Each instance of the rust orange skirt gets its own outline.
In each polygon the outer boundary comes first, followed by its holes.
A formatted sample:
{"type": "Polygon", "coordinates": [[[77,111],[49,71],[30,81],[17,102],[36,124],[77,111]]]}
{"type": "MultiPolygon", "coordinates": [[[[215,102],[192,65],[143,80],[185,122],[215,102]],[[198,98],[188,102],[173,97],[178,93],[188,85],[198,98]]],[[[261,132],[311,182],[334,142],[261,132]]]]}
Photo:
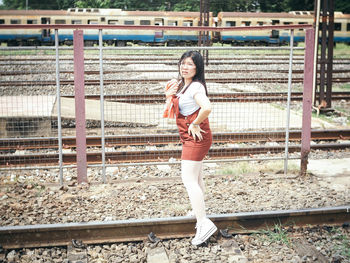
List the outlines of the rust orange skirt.
{"type": "Polygon", "coordinates": [[[183,145],[182,148],[182,152],[181,159],[183,160],[202,161],[207,154],[211,146],[212,142],[212,134],[211,132],[208,117],[200,124],[200,128],[206,132],[204,133],[202,132],[203,139],[200,141],[196,140],[196,142],[193,137],[189,135],[188,130],[189,125],[195,120],[198,114],[200,109],[188,116],[184,116],[179,112],[178,105],[178,99],[174,99],[174,103],[176,116],[176,121],[178,128],[180,136],[181,141],[183,145]]]}

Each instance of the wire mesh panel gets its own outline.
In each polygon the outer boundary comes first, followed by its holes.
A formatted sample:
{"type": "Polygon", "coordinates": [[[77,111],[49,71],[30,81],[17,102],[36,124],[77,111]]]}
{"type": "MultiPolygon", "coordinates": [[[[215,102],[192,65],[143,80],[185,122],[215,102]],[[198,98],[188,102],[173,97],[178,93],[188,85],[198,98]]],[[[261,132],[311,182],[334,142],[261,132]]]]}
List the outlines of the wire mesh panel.
{"type": "MultiPolygon", "coordinates": [[[[213,110],[209,119],[214,138],[214,142],[207,159],[228,159],[254,156],[261,153],[267,156],[274,153],[283,153],[287,119],[287,99],[289,63],[289,48],[221,48],[209,48],[209,55],[206,70],[206,78],[210,99],[213,105],[213,110]]],[[[195,50],[199,48],[139,48],[109,49],[104,52],[104,81],[113,85],[105,84],[105,114],[107,142],[107,152],[106,157],[108,163],[160,161],[178,160],[181,154],[181,149],[175,120],[162,118],[165,100],[164,91],[165,83],[172,78],[179,78],[178,62],[182,54],[187,50],[195,50]],[[113,72],[107,76],[106,72],[113,72]]],[[[301,129],[301,115],[291,114],[291,129],[301,129]]],[[[302,68],[303,62],[299,60],[303,54],[301,50],[294,62],[296,68],[302,68]]],[[[302,81],[300,73],[298,80],[298,75],[294,75],[296,85],[302,81]]]]}
{"type": "Polygon", "coordinates": [[[0,84],[0,112],[1,126],[0,130],[1,136],[1,145],[0,166],[7,168],[19,166],[24,167],[33,165],[48,164],[53,165],[57,164],[57,141],[50,137],[56,136],[55,129],[56,118],[53,113],[56,101],[55,51],[54,50],[45,48],[14,48],[1,48],[0,52],[1,62],[0,71],[2,76],[0,84]]]}
{"type": "MultiPolygon", "coordinates": [[[[156,162],[160,163],[179,161],[182,148],[175,120],[162,117],[165,104],[164,86],[169,79],[180,79],[178,63],[182,54],[189,50],[198,50],[205,55],[205,73],[209,96],[213,106],[213,110],[209,118],[213,136],[213,144],[205,161],[248,159],[283,158],[287,119],[287,99],[290,47],[211,47],[207,48],[189,47],[105,47],[101,50],[97,47],[84,47],[84,83],[85,105],[75,105],[74,51],[72,47],[59,47],[59,59],[53,47],[41,48],[1,48],[1,73],[3,77],[1,83],[1,168],[28,167],[45,165],[58,167],[58,100],[60,102],[63,154],[63,166],[68,167],[76,165],[76,121],[75,108],[85,107],[87,156],[87,165],[100,167],[103,157],[107,165],[130,164],[156,162]],[[58,64],[60,99],[57,98],[57,73],[55,65],[56,59],[60,60],[58,64]],[[102,153],[101,136],[104,137],[105,158],[102,153]],[[101,93],[103,97],[103,118],[101,112],[101,93]],[[101,118],[104,120],[102,130],[101,118]],[[99,59],[101,52],[103,57],[99,59]]],[[[296,48],[293,59],[292,92],[302,91],[303,61],[303,48],[296,48]]],[[[290,121],[291,130],[301,128],[301,114],[293,111],[293,106],[290,121]]],[[[299,151],[298,146],[292,151],[299,151]]]]}

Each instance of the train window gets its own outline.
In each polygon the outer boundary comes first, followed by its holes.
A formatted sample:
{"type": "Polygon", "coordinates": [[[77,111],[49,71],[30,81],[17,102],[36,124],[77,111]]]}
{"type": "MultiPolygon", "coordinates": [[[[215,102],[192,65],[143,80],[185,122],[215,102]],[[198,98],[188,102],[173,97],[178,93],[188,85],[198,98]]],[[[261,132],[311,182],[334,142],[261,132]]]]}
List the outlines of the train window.
{"type": "Polygon", "coordinates": [[[0,19],[0,24],[5,24],[5,20],[4,19],[0,19]]]}
{"type": "Polygon", "coordinates": [[[164,25],[164,19],[162,18],[155,18],[155,25],[162,26],[164,25]]]}
{"type": "Polygon", "coordinates": [[[99,11],[99,9],[93,9],[92,12],[98,13],[99,11]]]}
{"type": "Polygon", "coordinates": [[[21,20],[19,19],[11,19],[10,22],[10,24],[21,24],[21,20]]]}
{"type": "Polygon", "coordinates": [[[108,24],[114,25],[118,25],[119,23],[119,21],[117,20],[108,20],[108,24]]]}
{"type": "Polygon", "coordinates": [[[225,26],[228,27],[232,27],[236,26],[236,21],[226,21],[225,26]]]}
{"type": "Polygon", "coordinates": [[[265,24],[264,23],[263,21],[259,21],[258,20],[257,25],[261,26],[265,24]]]}
{"type": "Polygon", "coordinates": [[[272,20],[272,25],[275,25],[280,23],[280,20],[272,20]]]}
{"type": "Polygon", "coordinates": [[[292,22],[283,22],[284,25],[288,25],[292,24],[292,22]]]}
{"type": "Polygon", "coordinates": [[[251,25],[251,21],[242,21],[241,25],[244,26],[250,26],[251,25]]]}
{"type": "Polygon", "coordinates": [[[347,29],[345,30],[350,31],[350,23],[347,23],[347,29]]]}
{"type": "Polygon", "coordinates": [[[101,17],[100,20],[101,22],[105,22],[106,21],[105,17],[101,17]]]}
{"type": "Polygon", "coordinates": [[[37,24],[37,20],[27,20],[27,24],[37,24]]]}
{"type": "Polygon", "coordinates": [[[91,12],[91,9],[87,8],[89,9],[86,9],[86,12],[91,12]]]}
{"type": "Polygon", "coordinates": [[[82,24],[82,20],[72,20],[71,23],[74,24],[82,24]]]}
{"type": "MultiPolygon", "coordinates": [[[[299,25],[305,24],[309,24],[306,22],[298,22],[299,25]]],[[[299,29],[299,31],[303,31],[305,29],[299,29]]]]}
{"type": "Polygon", "coordinates": [[[334,23],[334,30],[337,31],[341,31],[341,23],[334,23]]]}
{"type": "Polygon", "coordinates": [[[134,25],[134,20],[125,20],[124,23],[124,25],[134,25]]]}
{"type": "Polygon", "coordinates": [[[66,24],[66,21],[65,20],[61,20],[57,19],[59,20],[55,20],[55,24],[66,24]]]}
{"type": "Polygon", "coordinates": [[[179,23],[175,20],[169,20],[168,22],[168,26],[177,26],[178,24],[179,23]]]}
{"type": "Polygon", "coordinates": [[[183,22],[183,26],[193,26],[193,20],[184,20],[183,22]]]}
{"type": "Polygon", "coordinates": [[[88,20],[88,24],[98,24],[98,20],[94,20],[90,19],[92,20],[88,20]]]}
{"type": "Polygon", "coordinates": [[[140,25],[151,25],[151,21],[149,20],[140,20],[140,25]]]}
{"type": "Polygon", "coordinates": [[[77,9],[77,12],[83,12],[84,10],[80,8],[81,9],[77,9]]]}

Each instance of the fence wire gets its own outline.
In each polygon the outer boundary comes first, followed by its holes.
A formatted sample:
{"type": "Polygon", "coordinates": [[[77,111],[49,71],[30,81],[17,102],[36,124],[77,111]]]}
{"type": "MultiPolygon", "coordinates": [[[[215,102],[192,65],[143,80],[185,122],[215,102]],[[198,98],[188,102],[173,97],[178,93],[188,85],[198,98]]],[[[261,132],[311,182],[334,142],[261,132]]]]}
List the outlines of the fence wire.
{"type": "MultiPolygon", "coordinates": [[[[101,166],[101,136],[105,136],[105,162],[106,166],[143,164],[150,163],[172,163],[180,160],[181,149],[175,120],[162,118],[165,103],[164,90],[165,83],[170,79],[179,77],[178,62],[183,52],[187,50],[199,50],[203,53],[203,48],[191,47],[181,48],[127,47],[121,48],[103,47],[102,69],[101,69],[98,46],[84,50],[86,126],[88,162],[90,166],[101,166]],[[101,133],[100,72],[103,72],[104,128],[101,133]]],[[[207,52],[205,72],[209,95],[213,108],[209,119],[214,139],[212,147],[205,161],[232,160],[283,159],[287,117],[287,97],[290,47],[210,47],[207,52]]],[[[55,63],[56,59],[55,49],[50,47],[43,48],[1,48],[0,118],[1,126],[1,150],[0,157],[1,169],[27,169],[45,167],[58,168],[58,120],[56,80],[59,77],[61,101],[61,120],[63,151],[63,164],[65,168],[74,167],[75,150],[74,139],[76,135],[74,88],[74,57],[73,48],[59,47],[59,76],[56,73],[55,63]]],[[[304,68],[302,47],[294,50],[292,69],[301,72],[304,68]]],[[[290,130],[300,130],[302,115],[292,108],[290,115],[290,130]]],[[[294,73],[292,77],[292,92],[302,90],[302,73],[294,73]]],[[[292,156],[299,159],[299,152],[292,156]]],[[[292,145],[300,142],[291,142],[292,145]]]]}

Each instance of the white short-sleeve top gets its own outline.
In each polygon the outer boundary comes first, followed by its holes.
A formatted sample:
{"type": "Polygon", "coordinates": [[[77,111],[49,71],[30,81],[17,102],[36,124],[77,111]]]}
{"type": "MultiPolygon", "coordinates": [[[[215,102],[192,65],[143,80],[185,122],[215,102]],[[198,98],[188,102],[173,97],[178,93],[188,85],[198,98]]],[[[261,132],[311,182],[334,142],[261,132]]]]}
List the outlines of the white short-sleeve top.
{"type": "Polygon", "coordinates": [[[192,82],[185,92],[183,94],[180,90],[180,93],[176,96],[179,97],[179,109],[180,113],[184,116],[186,116],[190,115],[199,109],[200,107],[196,102],[194,98],[194,97],[197,93],[201,93],[205,95],[206,95],[205,88],[200,82],[192,82]]]}

